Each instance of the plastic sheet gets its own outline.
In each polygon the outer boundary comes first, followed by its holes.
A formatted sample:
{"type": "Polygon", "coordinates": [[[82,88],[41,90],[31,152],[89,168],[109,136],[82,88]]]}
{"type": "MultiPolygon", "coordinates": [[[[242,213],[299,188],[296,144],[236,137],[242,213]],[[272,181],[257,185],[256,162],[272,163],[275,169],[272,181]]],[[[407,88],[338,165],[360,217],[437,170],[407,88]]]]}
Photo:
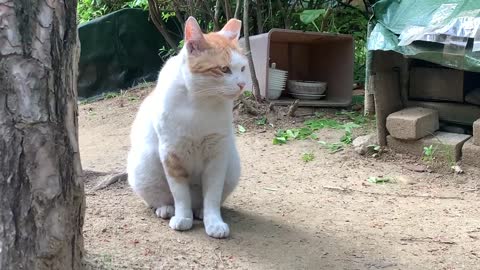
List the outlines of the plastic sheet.
{"type": "MultiPolygon", "coordinates": [[[[169,46],[152,23],[148,18],[148,12],[140,9],[124,9],[91,21],[78,27],[81,46],[81,53],[79,65],[78,94],[81,99],[94,97],[110,91],[114,92],[131,87],[139,83],[156,80],[163,61],[159,55],[160,48],[169,46]]],[[[177,35],[172,35],[177,41],[181,40],[182,30],[175,24],[173,19],[166,22],[168,30],[177,35]]]]}
{"type": "Polygon", "coordinates": [[[413,58],[417,58],[450,67],[469,71],[480,72],[480,1],[474,0],[424,0],[420,1],[414,0],[381,0],[374,7],[375,18],[378,22],[371,34],[368,43],[368,50],[392,50],[413,58]]]}

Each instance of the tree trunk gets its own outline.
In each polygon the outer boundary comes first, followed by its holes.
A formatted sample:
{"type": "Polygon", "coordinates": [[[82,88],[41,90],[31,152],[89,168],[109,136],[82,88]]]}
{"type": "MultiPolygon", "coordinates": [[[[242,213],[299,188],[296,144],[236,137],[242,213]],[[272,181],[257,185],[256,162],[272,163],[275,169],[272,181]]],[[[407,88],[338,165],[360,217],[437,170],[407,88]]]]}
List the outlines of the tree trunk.
{"type": "Polygon", "coordinates": [[[7,0],[0,3],[0,94],[0,270],[51,270],[82,269],[83,242],[82,231],[85,206],[78,141],[76,90],[79,52],[76,16],[77,1],[43,0],[7,0]]]}
{"type": "Polygon", "coordinates": [[[260,34],[264,33],[264,29],[263,24],[264,24],[263,13],[262,15],[264,5],[263,0],[256,0],[256,6],[257,30],[258,34],[260,34]]]}
{"type": "MultiPolygon", "coordinates": [[[[375,87],[374,83],[372,70],[373,56],[373,51],[367,51],[366,64],[366,70],[365,85],[364,108],[364,115],[375,115],[375,100],[374,91],[375,87]]],[[[370,37],[370,34],[374,26],[371,20],[368,24],[367,35],[367,41],[370,37]]]]}

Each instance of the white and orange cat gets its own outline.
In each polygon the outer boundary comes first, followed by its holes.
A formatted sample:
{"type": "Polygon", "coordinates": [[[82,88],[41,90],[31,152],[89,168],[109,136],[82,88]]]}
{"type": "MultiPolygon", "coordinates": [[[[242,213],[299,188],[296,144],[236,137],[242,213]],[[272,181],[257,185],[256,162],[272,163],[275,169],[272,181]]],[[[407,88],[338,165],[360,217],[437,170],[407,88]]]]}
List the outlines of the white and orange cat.
{"type": "Polygon", "coordinates": [[[238,40],[241,28],[241,20],[230,19],[221,31],[204,35],[195,18],[189,17],[185,25],[185,44],[179,54],[169,59],[160,72],[156,88],[141,105],[131,130],[131,148],[129,153],[127,170],[129,182],[135,192],[151,207],[155,209],[156,215],[164,219],[171,218],[169,224],[173,230],[189,230],[192,226],[194,216],[203,220],[206,232],[210,237],[223,238],[229,236],[229,227],[223,220],[220,209],[223,202],[236,186],[240,176],[240,159],[236,148],[233,124],[233,100],[241,94],[247,80],[246,73],[247,60],[238,46],[238,40]]]}

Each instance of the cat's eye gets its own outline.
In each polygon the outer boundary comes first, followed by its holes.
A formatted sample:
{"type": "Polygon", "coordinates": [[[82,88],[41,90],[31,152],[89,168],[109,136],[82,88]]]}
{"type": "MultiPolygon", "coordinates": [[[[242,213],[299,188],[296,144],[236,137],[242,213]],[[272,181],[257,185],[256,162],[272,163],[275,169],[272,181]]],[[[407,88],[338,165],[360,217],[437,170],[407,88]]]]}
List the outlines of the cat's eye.
{"type": "Polygon", "coordinates": [[[244,72],[245,71],[245,67],[244,65],[241,69],[241,72],[244,72]]]}
{"type": "Polygon", "coordinates": [[[228,66],[225,66],[221,67],[221,70],[223,73],[230,74],[232,73],[230,68],[228,66]]]}

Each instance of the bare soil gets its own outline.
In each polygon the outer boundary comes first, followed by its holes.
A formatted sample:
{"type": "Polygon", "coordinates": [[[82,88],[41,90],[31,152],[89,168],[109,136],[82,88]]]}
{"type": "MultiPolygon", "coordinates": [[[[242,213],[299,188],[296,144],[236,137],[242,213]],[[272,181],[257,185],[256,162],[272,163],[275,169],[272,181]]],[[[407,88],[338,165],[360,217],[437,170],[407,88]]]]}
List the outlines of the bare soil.
{"type": "MultiPolygon", "coordinates": [[[[434,172],[414,172],[423,165],[416,158],[387,153],[378,158],[360,156],[350,149],[333,154],[313,140],[296,141],[280,146],[271,144],[277,126],[297,126],[303,119],[283,118],[270,119],[276,126],[257,127],[252,116],[239,115],[238,120],[248,131],[238,135],[238,147],[242,158],[243,174],[239,187],[227,201],[223,210],[226,221],[231,227],[231,237],[224,240],[211,239],[204,233],[202,222],[197,222],[192,230],[187,232],[171,231],[167,222],[156,217],[131,190],[127,183],[122,182],[92,193],[91,188],[107,176],[125,170],[129,141],[129,129],[141,100],[150,89],[145,88],[118,97],[79,106],[80,139],[82,162],[85,173],[86,199],[87,205],[84,232],[88,269],[480,269],[480,170],[466,167],[463,175],[454,175],[447,169],[434,172]],[[390,183],[376,184],[366,181],[371,176],[386,176],[392,179],[390,183]],[[315,159],[307,163],[301,159],[305,152],[314,153],[315,159]]],[[[343,135],[342,131],[323,129],[320,134],[321,140],[336,141],[343,135]]]]}

